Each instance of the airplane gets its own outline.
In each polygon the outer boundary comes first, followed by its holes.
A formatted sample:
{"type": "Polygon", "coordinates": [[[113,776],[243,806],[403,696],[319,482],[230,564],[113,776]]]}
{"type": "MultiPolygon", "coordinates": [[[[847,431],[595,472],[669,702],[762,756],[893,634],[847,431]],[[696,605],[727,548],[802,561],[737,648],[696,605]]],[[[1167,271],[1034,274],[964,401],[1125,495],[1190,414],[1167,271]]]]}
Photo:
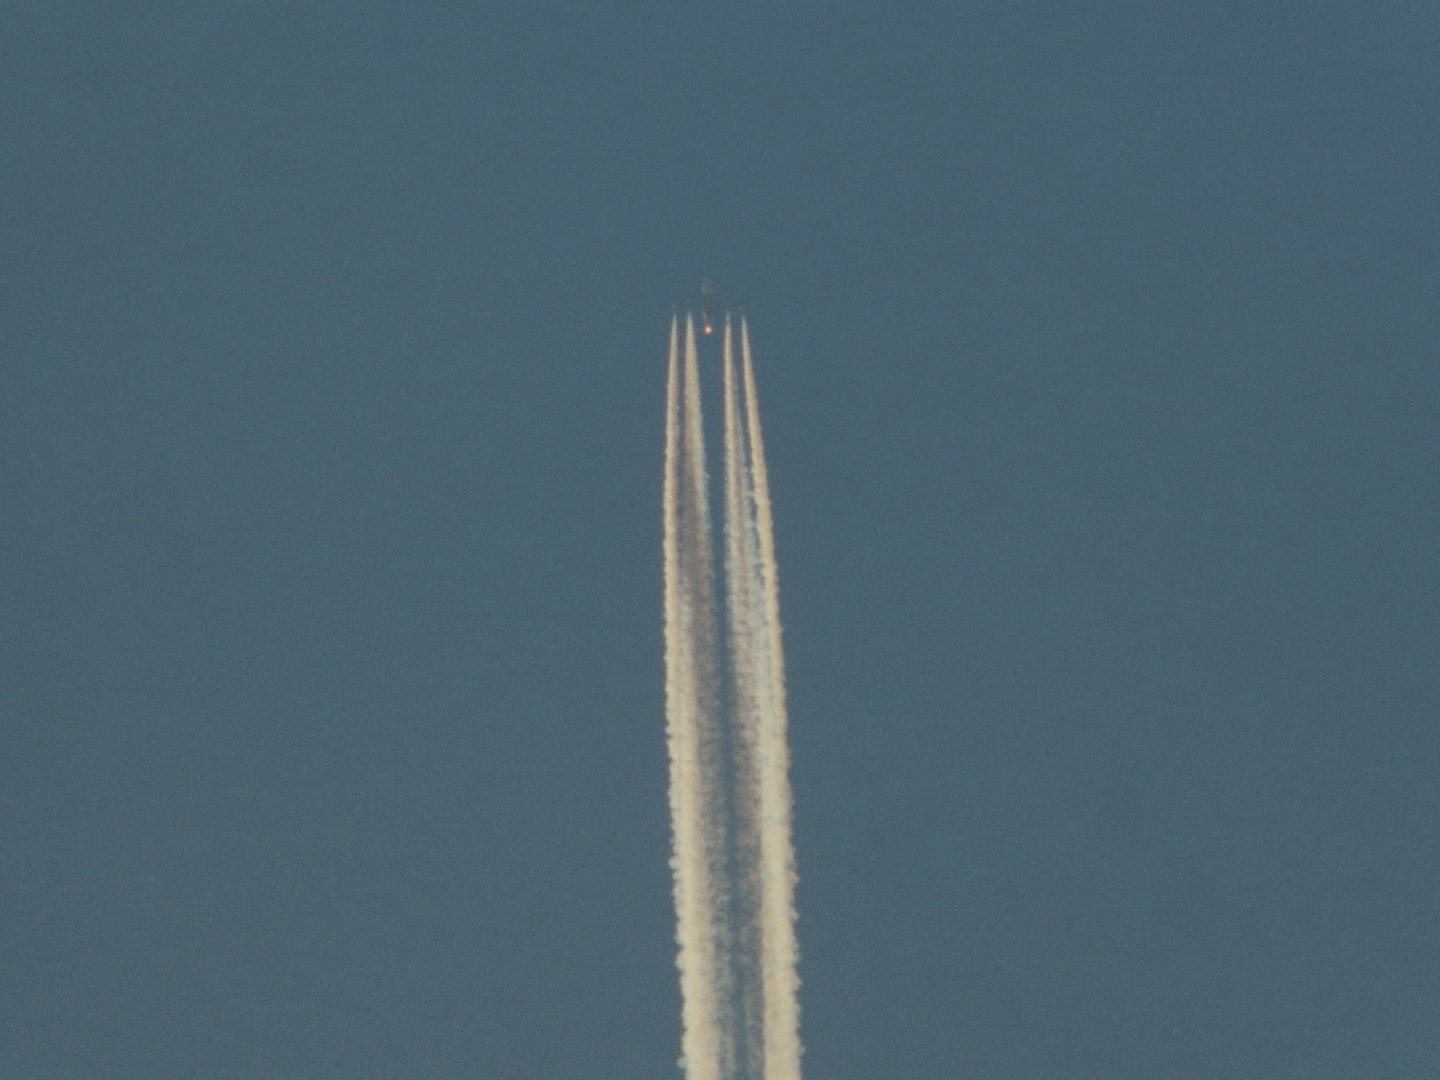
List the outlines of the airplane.
{"type": "Polygon", "coordinates": [[[703,333],[707,336],[714,335],[714,309],[711,280],[705,277],[701,284],[701,309],[703,333]]]}

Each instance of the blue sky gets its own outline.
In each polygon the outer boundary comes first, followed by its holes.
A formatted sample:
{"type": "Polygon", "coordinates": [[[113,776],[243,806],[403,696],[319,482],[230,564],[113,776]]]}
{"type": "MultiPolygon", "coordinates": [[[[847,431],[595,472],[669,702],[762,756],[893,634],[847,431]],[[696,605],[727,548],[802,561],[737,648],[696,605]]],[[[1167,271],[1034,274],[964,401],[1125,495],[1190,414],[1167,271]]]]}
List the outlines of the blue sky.
{"type": "Polygon", "coordinates": [[[5,296],[0,316],[0,594],[3,851],[0,1029],[11,1069],[24,1078],[673,1076],[679,1034],[668,874],[659,599],[659,500],[664,337],[670,310],[707,276],[751,318],[774,488],[791,701],[806,1064],[810,1077],[1427,1077],[1440,1072],[1437,793],[1437,226],[1440,17],[1420,3],[763,6],[354,4],[90,5],[12,3],[0,24],[5,296]]]}

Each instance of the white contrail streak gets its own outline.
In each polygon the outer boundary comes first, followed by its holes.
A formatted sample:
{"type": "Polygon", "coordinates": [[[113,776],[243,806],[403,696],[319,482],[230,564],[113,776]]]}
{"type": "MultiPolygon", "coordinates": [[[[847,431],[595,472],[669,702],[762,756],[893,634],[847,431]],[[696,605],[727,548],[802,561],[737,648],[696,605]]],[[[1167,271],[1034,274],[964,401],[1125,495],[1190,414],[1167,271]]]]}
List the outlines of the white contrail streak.
{"type": "Polygon", "coordinates": [[[791,833],[792,797],[790,786],[783,656],[779,611],[778,568],[775,554],[772,511],[748,327],[742,315],[740,323],[745,393],[745,424],[749,439],[749,474],[753,497],[753,523],[759,557],[758,591],[763,605],[758,636],[765,661],[762,719],[758,757],[762,893],[760,911],[764,997],[764,1044],[765,1080],[800,1080],[798,949],[794,929],[796,917],[793,896],[796,877],[791,833]]]}
{"type": "Polygon", "coordinates": [[[727,316],[722,337],[724,506],[725,637],[717,637],[715,585],[697,348],[693,318],[686,316],[682,367],[679,319],[671,323],[667,386],[664,494],[664,545],[667,741],[669,750],[674,882],[684,1027],[681,1059],[688,1080],[800,1080],[798,988],[786,709],[773,524],[748,329],[740,319],[743,397],[736,363],[732,320],[727,316]]]}
{"type": "MultiPolygon", "coordinates": [[[[672,820],[672,866],[677,917],[677,964],[680,974],[683,1004],[682,1064],[689,1080],[721,1080],[716,989],[716,913],[712,903],[713,887],[706,835],[707,823],[705,763],[703,750],[705,695],[696,647],[704,642],[705,632],[695,624],[710,617],[694,587],[696,552],[693,461],[688,450],[698,434],[688,422],[684,427],[686,446],[681,446],[680,366],[677,322],[672,319],[668,362],[664,491],[664,576],[667,742],[670,760],[670,805],[672,820]]],[[[703,483],[703,442],[700,438],[698,470],[703,483]]],[[[702,532],[698,539],[708,547],[708,536],[702,532]]]]}
{"type": "MultiPolygon", "coordinates": [[[[719,701],[720,648],[717,638],[710,504],[696,333],[693,317],[685,320],[683,434],[688,484],[682,496],[682,518],[687,534],[681,551],[689,553],[681,575],[692,601],[693,616],[687,626],[697,689],[695,719],[705,859],[705,886],[708,899],[709,984],[703,996],[712,1003],[715,1031],[714,1074],[725,1080],[741,1076],[743,1047],[736,1035],[737,966],[735,937],[737,932],[730,835],[731,821],[726,739],[719,701]]],[[[707,1063],[699,1075],[706,1076],[712,1066],[707,1063]]]]}
{"type": "Polygon", "coordinates": [[[736,972],[742,1041],[750,1075],[763,1076],[764,1046],[763,928],[761,922],[765,884],[763,877],[763,820],[760,799],[760,740],[764,724],[761,695],[765,673],[764,642],[759,635],[755,537],[751,521],[751,489],[747,446],[744,439],[734,358],[732,319],[726,315],[722,340],[722,364],[724,419],[726,616],[729,629],[732,815],[736,881],[736,972]]]}

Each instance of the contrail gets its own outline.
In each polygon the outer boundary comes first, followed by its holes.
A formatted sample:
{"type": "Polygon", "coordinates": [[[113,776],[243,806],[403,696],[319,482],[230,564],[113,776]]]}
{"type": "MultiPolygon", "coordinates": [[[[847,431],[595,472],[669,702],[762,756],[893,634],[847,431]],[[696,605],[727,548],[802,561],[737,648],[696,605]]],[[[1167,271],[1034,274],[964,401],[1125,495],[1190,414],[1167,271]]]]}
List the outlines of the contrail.
{"type": "Polygon", "coordinates": [[[800,1080],[798,948],[794,928],[796,917],[793,895],[796,878],[791,830],[792,800],[790,785],[783,656],[779,610],[778,569],[775,553],[772,512],[748,326],[742,315],[740,322],[745,394],[745,419],[749,442],[748,473],[753,495],[753,527],[759,550],[758,592],[763,606],[757,635],[765,661],[759,745],[758,791],[760,808],[762,965],[764,992],[764,1055],[766,1080],[800,1080]]]}
{"type": "MultiPolygon", "coordinates": [[[[760,798],[763,716],[764,642],[759,633],[756,587],[756,543],[751,521],[752,490],[747,446],[744,439],[734,359],[732,319],[726,314],[722,339],[723,444],[725,471],[724,507],[726,602],[729,647],[732,814],[734,862],[737,888],[735,961],[738,1016],[746,1063],[763,1063],[765,1038],[763,906],[766,885],[763,878],[763,809],[760,798]]],[[[749,1075],[763,1075],[758,1067],[752,1067],[749,1075]]]]}
{"type": "Polygon", "coordinates": [[[671,323],[667,390],[664,495],[664,539],[667,717],[678,955],[683,1003],[682,1065],[688,1080],[800,1080],[798,984],[786,712],[773,523],[747,324],[739,319],[742,372],[737,376],[732,319],[727,315],[722,339],[724,563],[724,636],[718,633],[699,368],[693,317],[685,317],[682,367],[679,318],[671,323]]]}
{"type": "MultiPolygon", "coordinates": [[[[668,361],[664,495],[664,580],[667,740],[670,762],[673,891],[677,914],[677,964],[680,974],[683,1004],[682,1064],[690,1080],[722,1080],[717,992],[715,889],[707,841],[709,748],[704,744],[713,734],[707,711],[713,711],[713,694],[707,682],[705,647],[712,638],[713,609],[702,591],[710,576],[708,523],[704,500],[695,496],[705,490],[703,432],[699,423],[699,399],[695,396],[693,418],[687,397],[682,447],[681,376],[677,321],[671,320],[668,361]]],[[[693,356],[693,325],[687,335],[693,356]]]]}

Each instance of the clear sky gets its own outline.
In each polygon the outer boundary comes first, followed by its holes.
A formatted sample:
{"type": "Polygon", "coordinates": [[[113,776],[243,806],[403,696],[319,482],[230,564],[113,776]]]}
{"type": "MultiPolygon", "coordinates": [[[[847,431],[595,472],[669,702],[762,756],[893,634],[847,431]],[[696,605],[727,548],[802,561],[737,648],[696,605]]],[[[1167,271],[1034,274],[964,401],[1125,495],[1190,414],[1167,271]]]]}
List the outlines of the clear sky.
{"type": "Polygon", "coordinates": [[[666,325],[703,275],[750,316],[774,491],[790,689],[807,1076],[819,1080],[878,1078],[1431,1080],[1440,1073],[1440,497],[1440,246],[1440,11],[1420,2],[795,4],[123,3],[12,0],[0,18],[0,657],[0,1075],[19,1080],[674,1077],[680,1019],[669,886],[660,617],[660,458],[666,325]]]}

